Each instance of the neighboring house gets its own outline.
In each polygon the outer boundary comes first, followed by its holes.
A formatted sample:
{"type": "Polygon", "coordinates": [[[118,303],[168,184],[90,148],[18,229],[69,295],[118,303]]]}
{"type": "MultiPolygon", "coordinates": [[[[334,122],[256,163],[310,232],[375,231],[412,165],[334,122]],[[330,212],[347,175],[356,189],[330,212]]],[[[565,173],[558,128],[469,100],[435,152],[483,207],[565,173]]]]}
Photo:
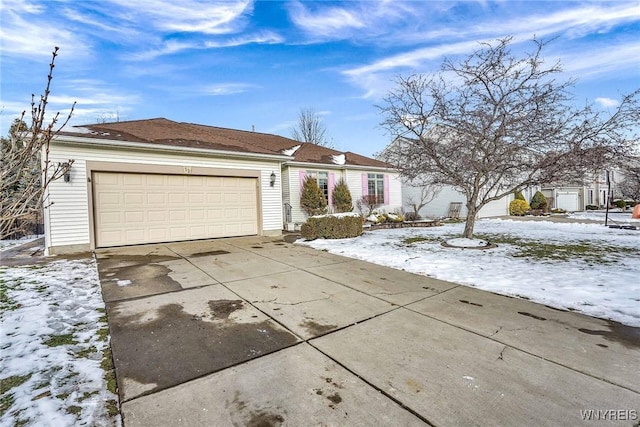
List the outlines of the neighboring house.
{"type": "MultiPolygon", "coordinates": [[[[443,186],[437,195],[423,207],[418,212],[422,218],[444,218],[450,216],[452,207],[459,203],[458,217],[465,218],[467,214],[466,201],[465,195],[451,186],[443,186]]],[[[490,202],[486,205],[478,212],[477,217],[481,218],[502,216],[509,215],[509,202],[514,199],[513,195],[508,195],[498,200],[490,202]]],[[[408,183],[403,180],[402,186],[403,204],[405,212],[413,212],[413,204],[420,202],[421,196],[421,189],[408,183]]]]}
{"type": "Polygon", "coordinates": [[[586,206],[595,206],[599,208],[605,208],[610,201],[610,190],[612,196],[621,195],[618,189],[618,185],[624,178],[623,173],[617,168],[610,169],[612,170],[596,172],[589,174],[582,183],[563,184],[551,185],[542,185],[542,193],[550,200],[551,208],[563,209],[569,212],[580,211],[586,210],[586,206]],[[609,184],[607,179],[608,174],[609,184]]]}
{"type": "Polygon", "coordinates": [[[396,173],[386,168],[383,163],[357,155],[299,143],[280,136],[158,119],[88,125],[61,132],[50,145],[50,160],[56,162],[74,161],[68,179],[55,181],[47,188],[45,216],[45,249],[48,254],[75,252],[105,247],[223,237],[254,235],[280,235],[284,225],[284,201],[292,205],[292,218],[302,222],[299,205],[300,170],[316,173],[320,180],[328,173],[327,192],[340,176],[349,181],[354,201],[362,194],[362,174],[381,174],[386,208],[390,210],[401,202],[400,185],[396,173]],[[300,144],[297,155],[290,150],[300,144]]]}

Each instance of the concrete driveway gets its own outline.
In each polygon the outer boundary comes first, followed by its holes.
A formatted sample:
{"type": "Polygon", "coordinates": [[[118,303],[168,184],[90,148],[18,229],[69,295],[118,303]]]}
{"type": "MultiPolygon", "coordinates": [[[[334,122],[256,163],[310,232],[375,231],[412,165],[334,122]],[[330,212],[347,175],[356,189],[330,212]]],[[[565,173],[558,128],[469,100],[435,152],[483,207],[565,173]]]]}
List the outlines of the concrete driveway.
{"type": "Polygon", "coordinates": [[[277,238],[251,237],[97,250],[99,274],[108,313],[113,352],[125,426],[302,426],[519,425],[554,426],[637,425],[640,414],[640,330],[535,304],[294,245],[277,238]]]}

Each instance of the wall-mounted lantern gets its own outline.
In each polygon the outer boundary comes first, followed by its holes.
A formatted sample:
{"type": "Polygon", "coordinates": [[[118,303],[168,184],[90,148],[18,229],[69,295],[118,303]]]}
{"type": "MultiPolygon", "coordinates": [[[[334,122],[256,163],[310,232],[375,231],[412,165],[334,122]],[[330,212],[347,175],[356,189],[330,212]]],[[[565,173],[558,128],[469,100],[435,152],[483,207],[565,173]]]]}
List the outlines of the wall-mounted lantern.
{"type": "Polygon", "coordinates": [[[71,178],[71,164],[68,162],[64,162],[66,163],[62,163],[61,166],[63,168],[64,172],[63,176],[64,182],[70,182],[71,178]]]}
{"type": "Polygon", "coordinates": [[[276,175],[273,171],[270,176],[270,186],[273,187],[274,187],[276,180],[276,175]]]}

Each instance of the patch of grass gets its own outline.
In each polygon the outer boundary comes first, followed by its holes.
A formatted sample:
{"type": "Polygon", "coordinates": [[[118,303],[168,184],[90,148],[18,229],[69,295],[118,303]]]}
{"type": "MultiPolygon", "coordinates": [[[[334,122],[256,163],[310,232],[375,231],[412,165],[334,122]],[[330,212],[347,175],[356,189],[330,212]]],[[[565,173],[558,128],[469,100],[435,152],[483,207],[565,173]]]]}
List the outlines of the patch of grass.
{"type": "Polygon", "coordinates": [[[114,400],[109,400],[106,402],[107,412],[109,417],[114,417],[118,415],[119,414],[119,410],[117,402],[114,400]]]}
{"type": "Polygon", "coordinates": [[[79,401],[83,401],[95,395],[99,394],[99,391],[95,390],[97,391],[89,392],[84,392],[82,396],[80,398],[79,396],[79,401]]]}
{"type": "Polygon", "coordinates": [[[0,379],[0,394],[3,394],[10,390],[10,389],[21,385],[30,379],[33,373],[31,373],[25,375],[19,376],[11,376],[6,378],[0,379]]]}
{"type": "Polygon", "coordinates": [[[66,410],[67,413],[76,415],[81,413],[82,408],[78,406],[74,405],[70,405],[66,410]]]}
{"type": "Polygon", "coordinates": [[[109,331],[108,328],[104,327],[106,328],[100,328],[98,331],[98,340],[101,341],[107,341],[109,335],[109,331]]]}
{"type": "Polygon", "coordinates": [[[97,350],[95,346],[91,346],[91,347],[85,349],[79,350],[76,354],[78,358],[87,358],[89,355],[94,354],[98,351],[97,350]]]}
{"type": "Polygon", "coordinates": [[[20,307],[20,304],[19,304],[13,300],[8,296],[8,292],[9,288],[7,284],[4,280],[0,280],[0,313],[6,311],[14,310],[20,307]]]}
{"type": "Polygon", "coordinates": [[[104,349],[103,358],[101,362],[101,367],[105,372],[104,377],[107,383],[107,390],[113,393],[117,393],[117,384],[115,375],[115,371],[113,362],[111,348],[104,349]]]}
{"type": "Polygon", "coordinates": [[[106,372],[104,377],[107,383],[106,386],[107,390],[115,394],[117,393],[117,384],[115,374],[116,373],[112,370],[106,372]]]}
{"type": "Polygon", "coordinates": [[[13,405],[14,399],[13,393],[8,392],[13,388],[18,387],[30,379],[33,373],[30,373],[25,375],[19,376],[12,376],[5,378],[0,379],[0,416],[4,416],[4,415],[9,409],[13,405]]]}
{"type": "Polygon", "coordinates": [[[500,244],[508,244],[516,247],[516,252],[511,256],[519,258],[526,258],[541,261],[560,261],[567,262],[579,260],[592,264],[611,264],[616,263],[624,256],[640,256],[640,252],[636,249],[625,247],[616,247],[609,245],[600,243],[596,244],[584,241],[565,243],[538,241],[520,238],[509,235],[491,234],[482,234],[478,233],[474,237],[493,243],[500,244]]]}
{"type": "Polygon", "coordinates": [[[424,237],[410,237],[412,238],[407,238],[403,240],[403,243],[408,244],[418,243],[421,242],[425,241],[429,241],[431,239],[424,237]]]}
{"type": "Polygon", "coordinates": [[[60,335],[55,335],[51,336],[48,340],[43,343],[49,347],[53,347],[65,345],[72,345],[77,343],[73,338],[73,334],[64,334],[60,335]]]}

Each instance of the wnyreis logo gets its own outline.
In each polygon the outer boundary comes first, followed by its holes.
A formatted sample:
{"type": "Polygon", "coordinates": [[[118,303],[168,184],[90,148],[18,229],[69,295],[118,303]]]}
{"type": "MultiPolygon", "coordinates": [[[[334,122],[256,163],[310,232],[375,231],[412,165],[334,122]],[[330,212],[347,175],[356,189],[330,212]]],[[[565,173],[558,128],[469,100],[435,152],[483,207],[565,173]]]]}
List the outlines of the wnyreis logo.
{"type": "Polygon", "coordinates": [[[580,414],[583,421],[634,421],[638,420],[638,411],[634,409],[630,410],[620,409],[587,409],[583,410],[580,410],[580,414]]]}

